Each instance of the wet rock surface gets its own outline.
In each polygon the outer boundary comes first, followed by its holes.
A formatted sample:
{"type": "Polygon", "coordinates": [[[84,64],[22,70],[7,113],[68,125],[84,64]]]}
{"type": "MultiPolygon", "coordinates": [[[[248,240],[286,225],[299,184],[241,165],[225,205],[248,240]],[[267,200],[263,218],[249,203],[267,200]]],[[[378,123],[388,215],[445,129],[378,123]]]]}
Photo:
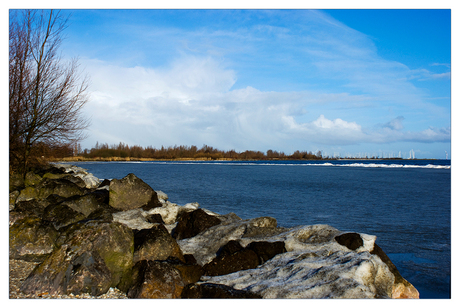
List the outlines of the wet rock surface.
{"type": "Polygon", "coordinates": [[[81,168],[63,164],[30,171],[24,180],[14,176],[10,180],[9,254],[10,264],[27,264],[27,277],[17,278],[10,268],[10,281],[14,281],[14,288],[10,287],[10,297],[83,298],[100,298],[110,293],[119,298],[401,298],[418,298],[418,291],[402,277],[392,262],[375,242],[375,236],[357,233],[344,233],[328,225],[299,226],[294,228],[279,227],[274,217],[243,219],[232,213],[221,215],[199,207],[198,203],[189,203],[182,206],[170,202],[164,192],[156,191],[132,173],[119,180],[101,181],[81,168]]]}

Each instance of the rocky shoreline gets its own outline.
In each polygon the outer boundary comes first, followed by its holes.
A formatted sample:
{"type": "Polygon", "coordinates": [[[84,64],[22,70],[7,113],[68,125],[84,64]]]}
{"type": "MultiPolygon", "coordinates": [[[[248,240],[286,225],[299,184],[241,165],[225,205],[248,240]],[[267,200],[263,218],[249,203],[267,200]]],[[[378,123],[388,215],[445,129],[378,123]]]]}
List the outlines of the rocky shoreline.
{"type": "Polygon", "coordinates": [[[342,232],[328,225],[299,226],[292,228],[279,227],[274,217],[242,219],[233,213],[221,215],[202,208],[196,203],[178,205],[169,201],[165,193],[155,190],[132,173],[121,179],[101,180],[81,168],[65,164],[54,164],[28,173],[25,180],[10,176],[9,250],[10,260],[10,298],[419,298],[418,291],[402,277],[391,261],[375,242],[376,236],[350,232],[342,232]]]}

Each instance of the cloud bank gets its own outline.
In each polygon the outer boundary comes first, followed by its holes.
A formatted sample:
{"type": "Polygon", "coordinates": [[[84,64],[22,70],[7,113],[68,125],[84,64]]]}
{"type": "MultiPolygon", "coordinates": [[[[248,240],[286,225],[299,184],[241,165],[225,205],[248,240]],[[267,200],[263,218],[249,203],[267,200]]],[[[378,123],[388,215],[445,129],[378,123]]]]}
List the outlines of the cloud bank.
{"type": "Polygon", "coordinates": [[[428,100],[427,92],[414,86],[412,79],[449,78],[450,73],[434,74],[426,70],[412,70],[402,64],[380,58],[372,41],[366,36],[321,13],[307,11],[302,22],[289,27],[260,25],[223,31],[203,28],[191,33],[171,36],[171,31],[163,31],[165,44],[169,46],[174,37],[179,37],[182,46],[176,56],[161,66],[138,66],[122,65],[95,59],[85,59],[81,61],[92,80],[91,97],[86,109],[93,122],[86,145],[90,147],[98,141],[113,144],[120,142],[145,146],[198,145],[207,144],[223,150],[234,149],[238,151],[293,148],[310,150],[309,146],[318,147],[407,142],[433,143],[438,142],[450,142],[449,110],[428,100]],[[243,66],[250,53],[252,64],[243,66]],[[274,67],[283,75],[273,76],[274,67]],[[417,118],[421,114],[428,114],[428,118],[417,118]],[[266,49],[280,49],[273,54],[266,49]]]}

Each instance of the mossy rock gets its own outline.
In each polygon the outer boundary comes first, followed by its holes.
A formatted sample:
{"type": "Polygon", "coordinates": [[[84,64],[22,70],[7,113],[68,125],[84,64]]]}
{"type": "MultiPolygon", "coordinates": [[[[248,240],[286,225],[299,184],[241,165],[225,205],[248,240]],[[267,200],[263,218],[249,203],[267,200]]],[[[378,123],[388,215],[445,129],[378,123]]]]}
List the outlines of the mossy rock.
{"type": "Polygon", "coordinates": [[[132,230],[121,224],[114,222],[104,222],[90,221],[83,223],[79,223],[69,226],[64,242],[56,249],[39,265],[35,269],[24,282],[20,290],[26,293],[36,293],[63,294],[88,292],[95,296],[103,294],[111,287],[116,287],[121,280],[131,275],[133,264],[134,243],[132,230]]]}
{"type": "Polygon", "coordinates": [[[75,184],[81,188],[85,188],[86,187],[86,183],[79,177],[69,174],[59,174],[47,173],[43,175],[43,179],[48,179],[53,180],[64,179],[69,181],[75,184]]]}
{"type": "Polygon", "coordinates": [[[52,204],[46,207],[43,214],[43,220],[48,221],[58,230],[65,227],[82,220],[86,218],[86,216],[80,212],[76,211],[63,203],[57,204],[52,204]]]}
{"type": "Polygon", "coordinates": [[[17,190],[21,190],[23,187],[24,189],[24,180],[23,176],[17,173],[14,173],[9,175],[9,192],[10,192],[17,190]]]}
{"type": "Polygon", "coordinates": [[[29,186],[33,186],[37,185],[42,181],[42,177],[39,176],[39,175],[32,172],[28,172],[26,175],[25,179],[24,184],[26,187],[29,186]]]}
{"type": "Polygon", "coordinates": [[[133,265],[134,243],[134,238],[132,230],[128,227],[122,224],[115,222],[105,222],[91,221],[86,223],[72,234],[71,234],[67,243],[72,247],[78,247],[97,251],[112,274],[112,282],[111,286],[115,287],[119,282],[122,276],[131,270],[133,265]]]}
{"type": "Polygon", "coordinates": [[[17,199],[20,193],[20,192],[16,190],[17,191],[10,192],[9,195],[9,209],[10,211],[14,209],[16,202],[17,199]]]}
{"type": "Polygon", "coordinates": [[[51,226],[37,217],[27,217],[17,220],[9,229],[9,254],[10,258],[31,261],[43,261],[46,257],[50,255],[55,247],[55,241],[58,236],[58,232],[51,226]]]}
{"type": "Polygon", "coordinates": [[[133,174],[131,173],[120,180],[114,179],[110,182],[109,191],[109,205],[116,209],[123,210],[123,211],[140,208],[147,210],[156,207],[162,206],[161,202],[158,199],[156,192],[147,184],[142,180],[133,174]]]}
{"type": "Polygon", "coordinates": [[[87,195],[79,196],[74,196],[63,201],[62,204],[64,204],[70,208],[82,214],[86,217],[87,217],[92,213],[102,207],[100,205],[96,195],[92,194],[85,194],[87,195]]]}
{"type": "Polygon", "coordinates": [[[53,194],[55,194],[62,197],[67,198],[78,195],[83,195],[86,190],[71,181],[64,179],[56,179],[54,180],[46,179],[36,188],[39,190],[39,194],[38,199],[44,199],[53,194]]]}
{"type": "Polygon", "coordinates": [[[34,199],[39,199],[40,194],[40,190],[36,187],[30,186],[21,190],[18,197],[17,196],[16,202],[24,201],[28,201],[34,199]]]}

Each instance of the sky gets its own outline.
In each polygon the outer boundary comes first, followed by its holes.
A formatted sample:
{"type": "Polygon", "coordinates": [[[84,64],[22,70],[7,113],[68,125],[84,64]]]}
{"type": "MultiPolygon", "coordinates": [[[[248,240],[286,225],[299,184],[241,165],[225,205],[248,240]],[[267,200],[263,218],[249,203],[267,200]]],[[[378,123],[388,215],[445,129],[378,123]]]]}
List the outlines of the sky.
{"type": "Polygon", "coordinates": [[[277,9],[265,10],[164,10],[66,9],[62,13],[71,15],[61,50],[65,58],[78,57],[81,71],[90,78],[89,99],[84,109],[84,115],[92,120],[87,137],[81,144],[82,148],[92,148],[97,143],[138,145],[155,147],[181,145],[211,146],[220,150],[251,150],[265,152],[270,149],[290,154],[297,150],[319,152],[327,156],[368,156],[408,158],[412,149],[416,158],[451,158],[451,10],[397,10],[391,9],[353,10],[347,9],[331,10],[277,9]]]}

